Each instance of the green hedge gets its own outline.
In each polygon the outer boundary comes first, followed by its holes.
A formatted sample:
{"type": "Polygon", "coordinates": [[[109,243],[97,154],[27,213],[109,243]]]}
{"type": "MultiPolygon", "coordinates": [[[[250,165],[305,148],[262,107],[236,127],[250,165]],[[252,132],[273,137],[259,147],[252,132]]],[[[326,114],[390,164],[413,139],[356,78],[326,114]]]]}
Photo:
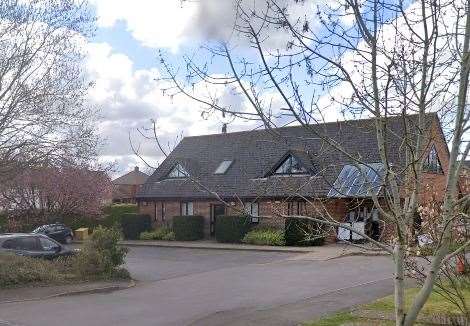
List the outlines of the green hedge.
{"type": "Polygon", "coordinates": [[[172,222],[172,227],[174,234],[175,240],[180,241],[188,241],[199,240],[204,238],[204,217],[200,216],[174,216],[172,222]]]}
{"type": "Polygon", "coordinates": [[[127,239],[135,240],[139,239],[141,233],[147,231],[151,231],[151,217],[148,215],[143,215],[132,213],[126,213],[128,214],[123,214],[120,221],[120,225],[122,229],[122,232],[126,240],[127,239]]]}
{"type": "Polygon", "coordinates": [[[325,233],[326,228],[323,224],[310,220],[292,217],[290,217],[285,219],[285,240],[287,246],[320,246],[324,244],[325,240],[325,233]]]}
{"type": "Polygon", "coordinates": [[[249,231],[251,227],[251,218],[247,216],[218,216],[215,225],[215,235],[217,242],[240,243],[244,237],[249,231]]]}
{"type": "Polygon", "coordinates": [[[106,206],[103,211],[104,217],[99,220],[99,224],[107,227],[111,227],[115,225],[121,225],[121,219],[124,214],[138,214],[138,206],[135,204],[111,204],[113,205],[106,206]]]}

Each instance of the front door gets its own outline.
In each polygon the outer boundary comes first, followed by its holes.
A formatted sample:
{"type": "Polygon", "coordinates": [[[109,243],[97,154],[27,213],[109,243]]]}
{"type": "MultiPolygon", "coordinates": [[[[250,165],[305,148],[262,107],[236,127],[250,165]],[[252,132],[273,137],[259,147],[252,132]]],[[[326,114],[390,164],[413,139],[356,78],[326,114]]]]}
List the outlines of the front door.
{"type": "Polygon", "coordinates": [[[215,235],[215,227],[216,221],[218,216],[221,216],[225,214],[225,205],[221,204],[212,204],[211,207],[210,228],[210,235],[213,236],[215,235]]]}

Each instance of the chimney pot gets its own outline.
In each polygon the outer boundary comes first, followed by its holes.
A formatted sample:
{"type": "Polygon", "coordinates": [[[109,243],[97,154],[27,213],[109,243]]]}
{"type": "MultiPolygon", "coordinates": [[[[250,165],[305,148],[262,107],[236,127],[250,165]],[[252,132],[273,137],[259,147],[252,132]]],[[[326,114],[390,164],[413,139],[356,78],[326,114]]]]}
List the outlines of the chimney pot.
{"type": "Polygon", "coordinates": [[[139,171],[139,167],[137,166],[135,166],[134,171],[138,172],[139,171]]]}
{"type": "Polygon", "coordinates": [[[224,135],[227,131],[227,125],[225,122],[222,127],[222,133],[224,133],[224,135]]]}

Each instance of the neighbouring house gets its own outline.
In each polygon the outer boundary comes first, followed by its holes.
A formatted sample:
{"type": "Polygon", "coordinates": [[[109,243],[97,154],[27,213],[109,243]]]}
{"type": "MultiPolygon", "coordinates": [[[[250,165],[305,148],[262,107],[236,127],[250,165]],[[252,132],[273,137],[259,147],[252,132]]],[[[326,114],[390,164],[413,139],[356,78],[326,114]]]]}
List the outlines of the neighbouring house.
{"type": "Polygon", "coordinates": [[[138,169],[140,168],[136,166],[133,170],[117,178],[112,181],[113,185],[113,190],[112,201],[115,203],[136,203],[136,194],[138,189],[145,183],[149,176],[138,169]]]}
{"type": "MultiPolygon", "coordinates": [[[[151,216],[157,226],[169,223],[174,215],[202,215],[205,219],[205,231],[207,236],[213,235],[217,217],[221,215],[239,214],[244,210],[254,216],[252,223],[280,223],[275,216],[302,214],[317,215],[326,212],[339,221],[373,221],[379,226],[370,230],[372,236],[377,237],[388,228],[378,223],[380,217],[371,200],[370,190],[381,196],[381,179],[384,171],[378,152],[375,123],[372,119],[310,125],[306,127],[298,126],[188,137],[184,137],[136,194],[140,212],[151,216]],[[362,166],[354,165],[349,157],[337,150],[318,137],[318,133],[326,134],[353,155],[361,158],[366,165],[362,166]]],[[[437,115],[429,113],[426,117],[427,138],[421,201],[443,196],[448,165],[449,152],[437,115]]],[[[413,132],[417,130],[417,115],[402,117],[388,118],[387,123],[387,148],[392,165],[397,172],[402,171],[405,164],[404,138],[405,129],[413,132]]]]}

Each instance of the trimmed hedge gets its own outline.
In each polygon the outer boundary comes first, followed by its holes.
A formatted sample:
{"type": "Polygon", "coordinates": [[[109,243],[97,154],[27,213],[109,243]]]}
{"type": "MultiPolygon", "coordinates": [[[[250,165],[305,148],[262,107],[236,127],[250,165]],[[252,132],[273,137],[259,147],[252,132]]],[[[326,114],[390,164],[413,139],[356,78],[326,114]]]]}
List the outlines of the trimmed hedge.
{"type": "Polygon", "coordinates": [[[288,217],[285,221],[285,240],[287,246],[320,246],[324,244],[325,240],[325,225],[314,221],[293,217],[288,217]]]}
{"type": "Polygon", "coordinates": [[[200,216],[174,216],[172,222],[172,227],[174,234],[175,240],[180,241],[188,241],[199,240],[204,238],[204,217],[200,216]]]}
{"type": "Polygon", "coordinates": [[[128,214],[123,214],[120,221],[120,225],[125,239],[137,240],[142,232],[151,231],[151,217],[148,215],[143,215],[132,213],[126,213],[128,214]]]}
{"type": "Polygon", "coordinates": [[[251,225],[251,218],[248,216],[218,216],[215,225],[215,237],[218,242],[235,243],[240,243],[246,234],[250,231],[251,225]]]}

